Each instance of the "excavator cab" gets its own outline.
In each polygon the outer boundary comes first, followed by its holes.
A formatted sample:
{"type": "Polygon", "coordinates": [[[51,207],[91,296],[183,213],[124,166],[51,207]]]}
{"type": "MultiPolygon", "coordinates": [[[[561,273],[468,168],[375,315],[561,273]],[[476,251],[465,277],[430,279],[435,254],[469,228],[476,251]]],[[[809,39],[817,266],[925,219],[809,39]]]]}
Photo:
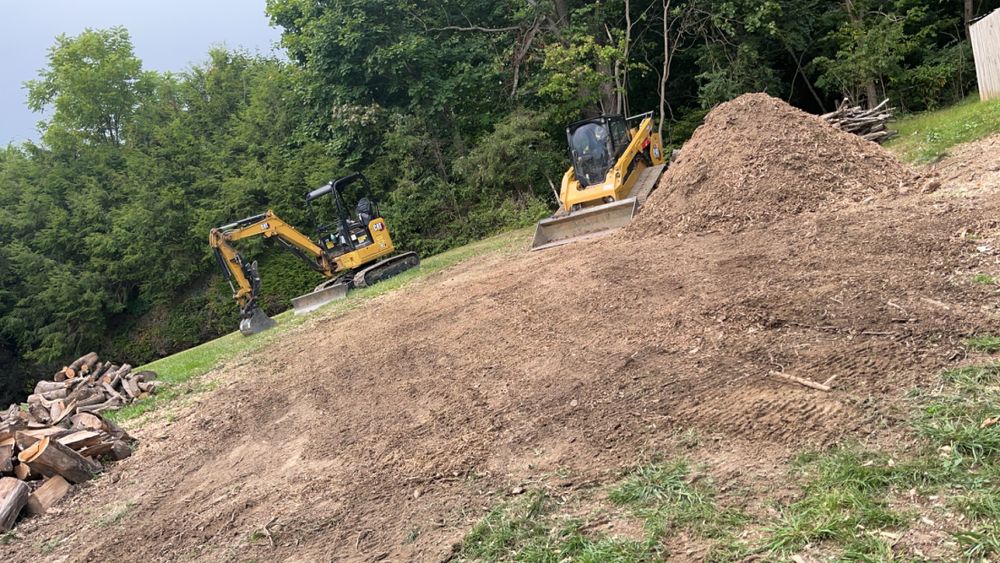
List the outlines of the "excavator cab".
{"type": "Polygon", "coordinates": [[[605,182],[608,172],[616,163],[631,142],[631,135],[627,126],[625,117],[620,115],[609,115],[576,122],[568,126],[566,132],[574,174],[583,188],[605,182]]]}
{"type": "Polygon", "coordinates": [[[318,245],[333,256],[337,256],[363,248],[372,244],[373,235],[369,230],[369,225],[373,219],[382,216],[371,195],[370,185],[364,175],[357,173],[333,181],[306,194],[305,202],[316,233],[318,245]]]}

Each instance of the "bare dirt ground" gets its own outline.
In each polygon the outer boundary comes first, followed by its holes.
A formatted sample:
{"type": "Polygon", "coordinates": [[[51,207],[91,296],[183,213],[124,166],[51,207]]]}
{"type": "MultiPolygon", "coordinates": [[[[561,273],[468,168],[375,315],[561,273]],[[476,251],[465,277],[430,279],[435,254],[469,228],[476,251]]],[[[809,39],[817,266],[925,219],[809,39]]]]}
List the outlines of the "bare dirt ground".
{"type": "MultiPolygon", "coordinates": [[[[791,494],[778,479],[793,453],[846,438],[877,442],[895,440],[906,389],[933,384],[942,368],[962,362],[964,336],[1000,330],[996,290],[971,281],[976,272],[1000,273],[1000,187],[994,179],[971,186],[964,180],[969,162],[1000,168],[1000,151],[970,150],[936,166],[943,186],[929,194],[916,176],[878,186],[879,197],[829,194],[782,214],[778,203],[753,209],[752,220],[715,228],[705,221],[687,221],[698,228],[671,228],[666,200],[680,197],[669,175],[644,214],[624,235],[537,253],[480,257],[364,304],[347,315],[316,318],[266,349],[212,373],[219,387],[132,432],[142,441],[136,453],[65,502],[58,513],[24,522],[17,541],[0,548],[6,561],[443,560],[485,510],[518,488],[542,485],[569,490],[608,482],[651,452],[673,453],[691,428],[705,438],[686,453],[708,464],[719,487],[744,489],[751,510],[791,494]],[[820,381],[837,376],[831,394],[784,382],[773,371],[820,381]],[[657,224],[655,237],[636,234],[642,225],[657,224]]],[[[901,166],[875,145],[875,166],[901,166]]],[[[812,165],[791,158],[784,165],[804,169],[812,165]]],[[[678,544],[678,558],[698,558],[678,544]]]]}

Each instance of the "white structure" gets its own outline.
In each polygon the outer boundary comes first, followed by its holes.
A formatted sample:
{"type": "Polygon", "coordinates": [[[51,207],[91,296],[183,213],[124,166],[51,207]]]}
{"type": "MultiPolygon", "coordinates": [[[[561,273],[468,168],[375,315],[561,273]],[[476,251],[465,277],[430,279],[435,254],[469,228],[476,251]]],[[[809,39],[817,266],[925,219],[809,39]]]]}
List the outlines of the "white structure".
{"type": "Polygon", "coordinates": [[[973,48],[979,88],[981,100],[1000,99],[1000,8],[972,24],[970,28],[970,36],[973,48]]]}

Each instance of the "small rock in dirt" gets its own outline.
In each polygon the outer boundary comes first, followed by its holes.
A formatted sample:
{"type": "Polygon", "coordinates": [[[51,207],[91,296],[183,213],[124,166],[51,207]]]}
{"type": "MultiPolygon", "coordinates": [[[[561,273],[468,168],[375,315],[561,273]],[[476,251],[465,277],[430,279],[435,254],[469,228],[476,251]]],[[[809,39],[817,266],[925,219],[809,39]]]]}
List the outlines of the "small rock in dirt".
{"type": "Polygon", "coordinates": [[[574,408],[578,406],[578,401],[574,399],[570,402],[570,406],[574,408]]]}
{"type": "Polygon", "coordinates": [[[418,488],[419,489],[415,489],[413,493],[413,498],[416,499],[420,497],[422,493],[422,491],[418,488]]]}
{"type": "Polygon", "coordinates": [[[511,489],[511,495],[520,495],[520,494],[524,493],[525,489],[523,487],[519,486],[515,486],[515,487],[511,489]]]}

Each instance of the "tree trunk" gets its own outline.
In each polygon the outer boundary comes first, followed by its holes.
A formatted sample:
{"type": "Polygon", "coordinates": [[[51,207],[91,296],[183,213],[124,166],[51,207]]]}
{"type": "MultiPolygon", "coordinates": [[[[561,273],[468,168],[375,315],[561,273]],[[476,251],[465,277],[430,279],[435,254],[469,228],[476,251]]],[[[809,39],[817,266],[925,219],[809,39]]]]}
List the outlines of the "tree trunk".
{"type": "Polygon", "coordinates": [[[966,38],[971,40],[970,29],[972,20],[975,14],[974,11],[974,5],[973,0],[964,0],[964,20],[965,34],[966,38]]]}
{"type": "Polygon", "coordinates": [[[0,532],[7,532],[12,528],[17,518],[21,511],[27,503],[30,495],[30,489],[27,484],[17,479],[10,477],[0,478],[0,532]]]}

